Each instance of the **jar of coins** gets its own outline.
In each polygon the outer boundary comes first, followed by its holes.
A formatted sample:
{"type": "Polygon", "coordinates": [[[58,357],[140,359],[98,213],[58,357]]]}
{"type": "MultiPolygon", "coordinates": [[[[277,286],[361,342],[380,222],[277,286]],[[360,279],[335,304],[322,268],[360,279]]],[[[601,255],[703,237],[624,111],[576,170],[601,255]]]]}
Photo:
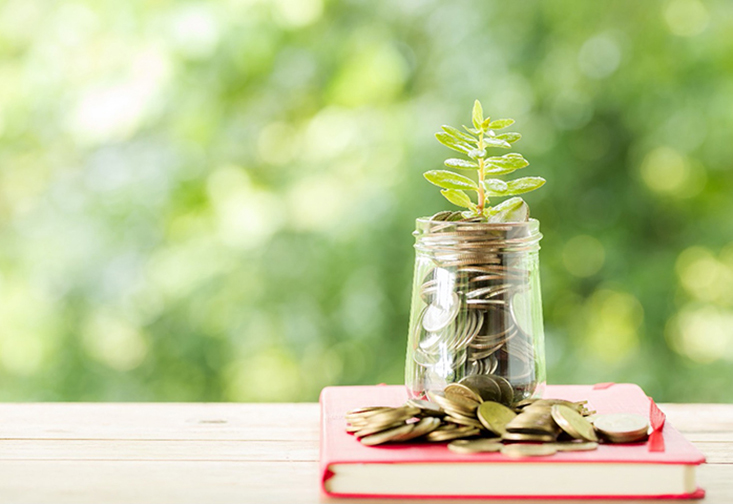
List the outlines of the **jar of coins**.
{"type": "Polygon", "coordinates": [[[544,339],[538,257],[540,239],[539,222],[533,218],[524,222],[490,223],[473,220],[445,221],[440,213],[430,218],[419,218],[416,223],[416,257],[406,363],[406,384],[411,397],[422,398],[429,391],[442,391],[450,382],[493,381],[503,392],[504,402],[541,396],[545,383],[544,339]]]}

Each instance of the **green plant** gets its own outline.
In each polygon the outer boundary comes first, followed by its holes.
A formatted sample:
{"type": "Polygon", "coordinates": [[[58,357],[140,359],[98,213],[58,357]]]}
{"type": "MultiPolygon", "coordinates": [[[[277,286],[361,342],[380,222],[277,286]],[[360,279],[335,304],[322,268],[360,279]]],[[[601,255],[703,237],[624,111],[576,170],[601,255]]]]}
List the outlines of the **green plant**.
{"type": "Polygon", "coordinates": [[[473,105],[472,118],[473,128],[463,126],[465,132],[453,127],[444,125],[441,132],[436,133],[436,137],[439,142],[453,150],[464,154],[468,159],[451,158],[445,161],[446,166],[453,169],[476,171],[477,180],[448,170],[434,170],[426,172],[424,176],[428,181],[442,189],[441,193],[449,202],[466,209],[461,215],[466,218],[479,218],[491,222],[502,222],[528,219],[528,207],[522,198],[516,196],[540,188],[546,181],[540,177],[525,177],[507,181],[494,177],[509,174],[530,164],[521,154],[511,153],[500,156],[488,156],[487,149],[495,148],[510,149],[513,143],[521,139],[521,134],[514,132],[506,132],[497,134],[495,130],[501,130],[510,126],[516,121],[512,119],[501,119],[493,121],[489,118],[484,118],[481,104],[477,99],[473,105]],[[492,207],[489,198],[503,197],[515,196],[492,207]],[[478,201],[473,201],[466,191],[475,191],[478,201]]]}

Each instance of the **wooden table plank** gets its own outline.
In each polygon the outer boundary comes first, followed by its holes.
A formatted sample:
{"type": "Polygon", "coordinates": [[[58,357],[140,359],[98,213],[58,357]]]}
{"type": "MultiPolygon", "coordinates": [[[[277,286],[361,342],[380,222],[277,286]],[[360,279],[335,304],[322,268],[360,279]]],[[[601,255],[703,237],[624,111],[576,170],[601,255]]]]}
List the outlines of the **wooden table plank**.
{"type": "MultiPolygon", "coordinates": [[[[404,501],[327,499],[319,494],[318,477],[319,408],[317,404],[146,404],[0,404],[0,502],[6,503],[100,503],[135,502],[156,504],[173,502],[242,503],[256,502],[311,503],[364,503],[385,504],[404,501]]],[[[662,404],[669,420],[705,453],[710,463],[699,469],[699,482],[709,493],[703,504],[733,503],[733,405],[688,405],[662,404]]]]}
{"type": "Polygon", "coordinates": [[[23,439],[21,440],[0,440],[0,461],[19,460],[53,460],[62,461],[85,460],[108,461],[274,461],[303,461],[318,462],[318,440],[296,441],[186,440],[93,440],[23,439]]]}
{"type": "Polygon", "coordinates": [[[13,404],[0,404],[0,439],[131,439],[146,440],[150,439],[227,440],[308,440],[317,439],[319,435],[319,405],[311,403],[268,403],[248,404],[211,403],[17,403],[13,404]]]}

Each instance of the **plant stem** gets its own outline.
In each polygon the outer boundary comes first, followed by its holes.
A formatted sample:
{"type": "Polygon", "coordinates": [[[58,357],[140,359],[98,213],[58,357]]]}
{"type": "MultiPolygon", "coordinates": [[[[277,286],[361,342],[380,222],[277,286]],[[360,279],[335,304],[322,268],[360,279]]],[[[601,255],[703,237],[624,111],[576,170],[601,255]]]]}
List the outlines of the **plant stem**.
{"type": "MultiPolygon", "coordinates": [[[[484,188],[482,182],[484,178],[485,174],[485,167],[484,160],[481,156],[478,160],[479,167],[478,170],[478,204],[477,204],[480,215],[484,215],[483,214],[485,203],[485,195],[484,188]]],[[[483,151],[484,147],[484,134],[482,131],[479,135],[478,149],[483,151]]]]}

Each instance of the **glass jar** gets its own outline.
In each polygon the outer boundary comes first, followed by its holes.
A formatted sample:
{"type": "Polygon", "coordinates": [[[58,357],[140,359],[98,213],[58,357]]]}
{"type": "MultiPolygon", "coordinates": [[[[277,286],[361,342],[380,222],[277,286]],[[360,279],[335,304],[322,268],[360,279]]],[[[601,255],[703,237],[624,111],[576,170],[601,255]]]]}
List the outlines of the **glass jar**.
{"type": "Polygon", "coordinates": [[[465,221],[446,222],[422,218],[416,220],[416,257],[407,352],[405,380],[410,397],[423,398],[428,391],[441,391],[448,385],[471,375],[489,375],[503,388],[511,386],[514,401],[542,395],[546,380],[543,326],[538,254],[541,235],[537,219],[516,223],[489,223],[465,221]]]}

